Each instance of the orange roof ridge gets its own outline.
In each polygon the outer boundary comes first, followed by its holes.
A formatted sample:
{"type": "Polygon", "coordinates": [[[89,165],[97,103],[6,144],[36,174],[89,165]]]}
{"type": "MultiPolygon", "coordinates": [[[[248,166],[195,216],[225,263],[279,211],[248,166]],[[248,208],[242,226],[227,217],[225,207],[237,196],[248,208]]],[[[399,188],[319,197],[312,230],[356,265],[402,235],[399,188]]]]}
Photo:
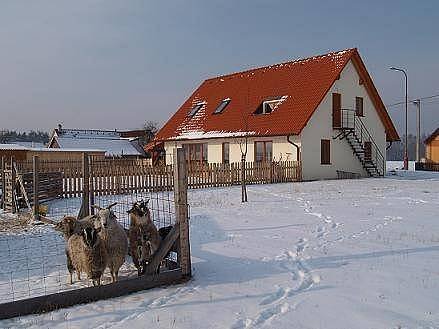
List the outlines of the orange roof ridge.
{"type": "Polygon", "coordinates": [[[287,65],[294,64],[299,64],[299,63],[326,57],[329,56],[333,56],[339,54],[343,54],[347,52],[352,52],[357,51],[356,47],[352,48],[349,48],[342,50],[321,54],[304,58],[299,58],[292,60],[287,61],[253,68],[241,71],[234,72],[205,79],[205,83],[206,82],[223,78],[229,78],[238,75],[249,73],[266,69],[271,69],[287,65]]]}

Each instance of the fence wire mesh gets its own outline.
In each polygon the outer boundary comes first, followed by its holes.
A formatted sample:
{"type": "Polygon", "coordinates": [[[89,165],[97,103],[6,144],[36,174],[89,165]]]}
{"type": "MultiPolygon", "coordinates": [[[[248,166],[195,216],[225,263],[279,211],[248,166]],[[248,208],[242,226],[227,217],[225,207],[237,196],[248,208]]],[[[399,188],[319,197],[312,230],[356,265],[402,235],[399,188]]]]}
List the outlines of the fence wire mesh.
{"type": "MultiPolygon", "coordinates": [[[[85,274],[82,274],[82,280],[78,280],[75,273],[73,285],[68,283],[69,273],[66,266],[66,259],[65,250],[66,242],[60,233],[54,230],[54,225],[47,225],[34,226],[24,230],[12,233],[4,232],[0,234],[0,303],[15,301],[65,291],[86,287],[91,285],[85,274]]],[[[148,204],[151,212],[152,219],[158,228],[169,226],[175,224],[175,209],[173,192],[165,191],[161,192],[146,192],[118,195],[95,196],[94,204],[101,207],[105,207],[117,201],[117,206],[112,208],[118,220],[125,229],[129,228],[130,221],[128,211],[136,201],[149,200],[148,204]]],[[[77,216],[81,205],[81,198],[62,198],[43,203],[41,206],[46,207],[46,217],[57,222],[65,216],[77,216]]],[[[128,255],[124,264],[120,270],[119,279],[123,280],[137,277],[137,270],[133,264],[131,259],[128,255]]],[[[112,281],[108,269],[104,271],[103,285],[112,281]]],[[[176,261],[177,257],[176,253],[171,253],[167,259],[176,261]]]]}

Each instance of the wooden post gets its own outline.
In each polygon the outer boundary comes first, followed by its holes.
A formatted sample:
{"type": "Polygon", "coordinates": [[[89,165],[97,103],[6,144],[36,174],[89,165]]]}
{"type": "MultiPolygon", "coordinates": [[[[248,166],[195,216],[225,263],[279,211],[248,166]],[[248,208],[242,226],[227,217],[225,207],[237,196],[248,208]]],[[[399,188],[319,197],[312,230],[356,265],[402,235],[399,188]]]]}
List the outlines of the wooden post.
{"type": "Polygon", "coordinates": [[[180,234],[179,239],[179,258],[183,276],[190,277],[191,273],[190,243],[189,238],[188,206],[187,199],[187,172],[185,156],[183,148],[174,148],[174,199],[175,205],[176,221],[179,225],[180,234]]]}
{"type": "Polygon", "coordinates": [[[6,180],[5,169],[5,159],[6,158],[2,157],[1,162],[1,171],[2,189],[2,195],[1,204],[3,209],[6,210],[5,201],[6,187],[6,183],[5,178],[6,180]]]}
{"type": "Polygon", "coordinates": [[[33,174],[33,216],[35,221],[36,221],[40,220],[39,205],[39,157],[37,156],[33,156],[32,158],[33,174]]]}
{"type": "Polygon", "coordinates": [[[90,212],[89,197],[89,161],[87,153],[83,153],[82,156],[82,203],[79,215],[79,219],[89,216],[90,212]]]}
{"type": "Polygon", "coordinates": [[[12,156],[10,160],[11,180],[11,198],[12,198],[11,202],[12,206],[12,210],[11,208],[12,213],[16,213],[18,210],[18,206],[16,200],[16,174],[14,170],[14,163],[15,161],[13,157],[12,156]]]}
{"type": "Polygon", "coordinates": [[[92,157],[87,155],[89,163],[89,169],[90,167],[88,174],[89,172],[89,193],[90,197],[89,198],[90,202],[89,207],[91,216],[92,215],[94,215],[94,207],[92,207],[95,203],[95,191],[94,184],[95,180],[94,175],[95,170],[94,169],[93,159],[92,157]]]}

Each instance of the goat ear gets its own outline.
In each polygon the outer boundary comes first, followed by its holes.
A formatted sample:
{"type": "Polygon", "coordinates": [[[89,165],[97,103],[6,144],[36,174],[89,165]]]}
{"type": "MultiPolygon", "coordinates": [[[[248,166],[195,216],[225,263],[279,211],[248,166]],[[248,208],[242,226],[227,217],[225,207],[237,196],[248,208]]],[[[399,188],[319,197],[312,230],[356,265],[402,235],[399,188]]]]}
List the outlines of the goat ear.
{"type": "Polygon", "coordinates": [[[104,210],[104,208],[102,208],[98,205],[92,205],[93,208],[100,210],[104,210]]]}

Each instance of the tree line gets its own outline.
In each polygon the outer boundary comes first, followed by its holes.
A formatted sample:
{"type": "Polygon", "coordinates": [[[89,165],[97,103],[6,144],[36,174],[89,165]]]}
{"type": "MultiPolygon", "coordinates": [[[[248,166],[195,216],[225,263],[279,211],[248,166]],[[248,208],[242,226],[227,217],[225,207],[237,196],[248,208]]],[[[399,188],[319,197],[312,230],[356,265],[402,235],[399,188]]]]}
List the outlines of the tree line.
{"type": "MultiPolygon", "coordinates": [[[[404,148],[405,134],[399,138],[401,138],[401,142],[394,142],[391,146],[387,151],[387,160],[392,161],[402,161],[404,154],[404,148]]],[[[408,134],[408,150],[409,160],[412,161],[416,160],[416,135],[408,134]]],[[[425,158],[425,146],[424,142],[428,136],[424,134],[421,135],[420,152],[420,158],[425,158]]]]}
{"type": "Polygon", "coordinates": [[[42,131],[36,131],[32,130],[28,132],[18,132],[14,130],[5,130],[0,132],[0,143],[24,142],[30,142],[47,143],[49,140],[49,133],[42,131]]]}

